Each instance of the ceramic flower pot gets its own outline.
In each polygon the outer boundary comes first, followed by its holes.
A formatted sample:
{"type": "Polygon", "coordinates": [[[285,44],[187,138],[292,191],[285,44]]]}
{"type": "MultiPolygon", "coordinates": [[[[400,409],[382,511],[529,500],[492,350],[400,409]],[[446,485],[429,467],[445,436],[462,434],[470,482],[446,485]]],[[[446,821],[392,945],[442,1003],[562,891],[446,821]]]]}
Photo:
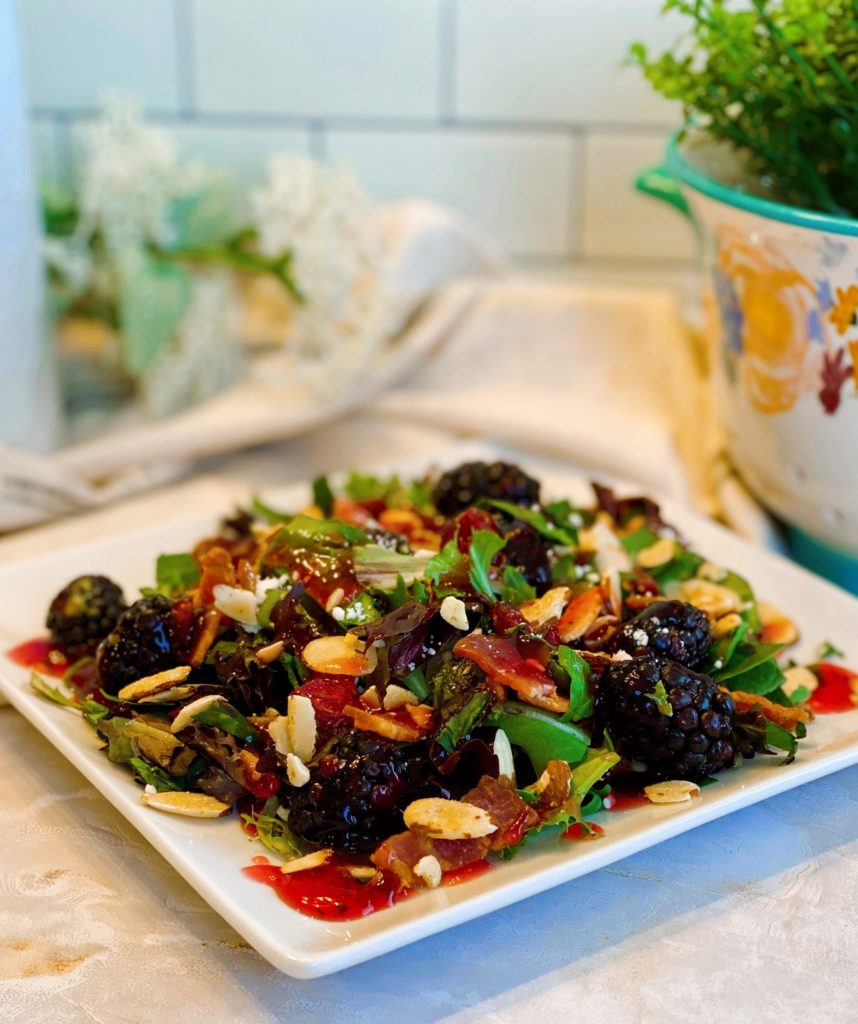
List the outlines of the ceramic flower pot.
{"type": "Polygon", "coordinates": [[[668,145],[665,165],[639,175],[637,187],[674,205],[692,220],[698,232],[715,343],[719,405],[733,462],[757,498],[801,534],[805,553],[816,547],[827,558],[828,575],[832,573],[831,558],[840,565],[834,575],[847,584],[858,585],[858,260],[858,221],[795,208],[739,191],[703,174],[685,158],[675,137],[668,145]]]}

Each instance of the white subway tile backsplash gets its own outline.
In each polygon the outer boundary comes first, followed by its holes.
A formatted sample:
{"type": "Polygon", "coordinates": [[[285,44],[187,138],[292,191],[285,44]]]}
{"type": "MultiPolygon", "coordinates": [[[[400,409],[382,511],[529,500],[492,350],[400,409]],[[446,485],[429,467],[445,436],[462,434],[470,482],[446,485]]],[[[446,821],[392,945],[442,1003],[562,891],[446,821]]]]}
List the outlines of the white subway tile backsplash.
{"type": "Polygon", "coordinates": [[[174,0],[23,0],[18,5],[21,22],[30,101],[35,107],[73,110],[98,106],[109,91],[121,92],[141,101],[149,110],[174,111],[179,107],[179,97],[174,0]]]}
{"type": "Polygon", "coordinates": [[[694,252],[694,235],[690,224],[674,208],[635,191],[634,180],[639,171],[659,164],[663,161],[665,139],[661,134],[647,135],[628,133],[593,133],[585,140],[585,170],[583,234],[583,254],[585,258],[691,259],[694,252]]]}
{"type": "Polygon", "coordinates": [[[305,129],[287,129],[189,123],[166,126],[175,139],[180,157],[195,159],[213,167],[224,167],[231,171],[237,184],[245,190],[263,182],[265,178],[269,159],[279,153],[310,155],[309,132],[305,129]]]}
{"type": "Polygon", "coordinates": [[[197,106],[201,112],[241,113],[246,112],[309,117],[346,117],[429,118],[437,116],[440,92],[439,57],[439,0],[199,0],[193,0],[193,15],[197,106]]]}
{"type": "Polygon", "coordinates": [[[463,118],[613,124],[675,124],[681,115],[677,107],[656,96],[635,68],[621,66],[631,42],[638,39],[655,46],[667,46],[678,36],[678,25],[669,18],[657,18],[663,0],[458,0],[456,30],[456,113],[463,118]]]}
{"type": "Polygon", "coordinates": [[[448,204],[466,214],[511,253],[553,256],[571,256],[576,228],[572,197],[577,186],[578,141],[565,133],[441,130],[386,132],[334,131],[328,137],[328,155],[333,162],[349,165],[370,194],[380,201],[418,195],[448,204]]]}

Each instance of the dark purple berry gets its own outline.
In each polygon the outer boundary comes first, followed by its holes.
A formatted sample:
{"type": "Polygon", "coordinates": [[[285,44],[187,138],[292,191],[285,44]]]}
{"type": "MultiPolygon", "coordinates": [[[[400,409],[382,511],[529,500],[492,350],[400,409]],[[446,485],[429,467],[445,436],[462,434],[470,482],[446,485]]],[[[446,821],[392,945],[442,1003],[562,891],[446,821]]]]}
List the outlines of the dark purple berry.
{"type": "Polygon", "coordinates": [[[651,603],[637,615],[623,624],[614,639],[615,649],[634,654],[646,652],[656,657],[665,657],[691,668],[696,668],[703,663],[708,653],[711,641],[709,621],[705,613],[685,602],[664,600],[651,603]]]}
{"type": "Polygon", "coordinates": [[[490,464],[480,461],[462,464],[439,477],[433,493],[434,506],[444,515],[453,516],[484,498],[508,501],[517,505],[528,506],[539,502],[540,484],[517,466],[500,460],[490,464]]]}
{"type": "Polygon", "coordinates": [[[102,688],[112,694],[127,684],[176,665],[178,656],[176,652],[177,645],[176,628],[172,613],[173,603],[164,595],[155,595],[137,601],[121,615],[114,629],[107,635],[98,648],[96,660],[99,681],[102,688]]]}
{"type": "Polygon", "coordinates": [[[53,641],[64,650],[70,658],[76,659],[95,654],[98,644],[114,627],[127,606],[121,588],[105,576],[84,575],[73,580],[55,596],[50,605],[46,623],[53,641]]]}

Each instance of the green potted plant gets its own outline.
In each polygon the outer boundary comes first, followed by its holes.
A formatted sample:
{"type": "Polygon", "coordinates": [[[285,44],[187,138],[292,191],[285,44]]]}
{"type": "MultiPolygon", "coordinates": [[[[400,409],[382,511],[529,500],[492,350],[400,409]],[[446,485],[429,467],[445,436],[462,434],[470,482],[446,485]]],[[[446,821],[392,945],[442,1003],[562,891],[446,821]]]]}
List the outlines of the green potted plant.
{"type": "Polygon", "coordinates": [[[672,50],[655,56],[637,43],[630,53],[656,91],[684,106],[684,127],[668,142],[665,163],[638,176],[638,187],[673,204],[692,220],[699,234],[717,353],[720,406],[732,458],[753,492],[792,527],[798,554],[842,581],[858,589],[858,382],[858,6],[851,0],[667,0],[662,10],[684,17],[688,30],[672,50]]]}

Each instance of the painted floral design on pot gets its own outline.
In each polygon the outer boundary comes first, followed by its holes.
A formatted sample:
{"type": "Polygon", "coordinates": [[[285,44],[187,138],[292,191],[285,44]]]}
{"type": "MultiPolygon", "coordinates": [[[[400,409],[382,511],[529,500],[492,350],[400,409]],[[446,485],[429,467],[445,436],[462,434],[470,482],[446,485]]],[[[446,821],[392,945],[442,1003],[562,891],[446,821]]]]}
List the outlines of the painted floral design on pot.
{"type": "Polygon", "coordinates": [[[750,401],[760,411],[771,414],[785,412],[792,408],[801,393],[814,387],[820,373],[820,353],[812,348],[811,329],[817,307],[815,286],[792,265],[771,240],[756,243],[743,232],[728,224],[720,224],[715,231],[716,255],[713,268],[714,288],[727,344],[725,350],[730,375],[739,377],[750,401]]]}

